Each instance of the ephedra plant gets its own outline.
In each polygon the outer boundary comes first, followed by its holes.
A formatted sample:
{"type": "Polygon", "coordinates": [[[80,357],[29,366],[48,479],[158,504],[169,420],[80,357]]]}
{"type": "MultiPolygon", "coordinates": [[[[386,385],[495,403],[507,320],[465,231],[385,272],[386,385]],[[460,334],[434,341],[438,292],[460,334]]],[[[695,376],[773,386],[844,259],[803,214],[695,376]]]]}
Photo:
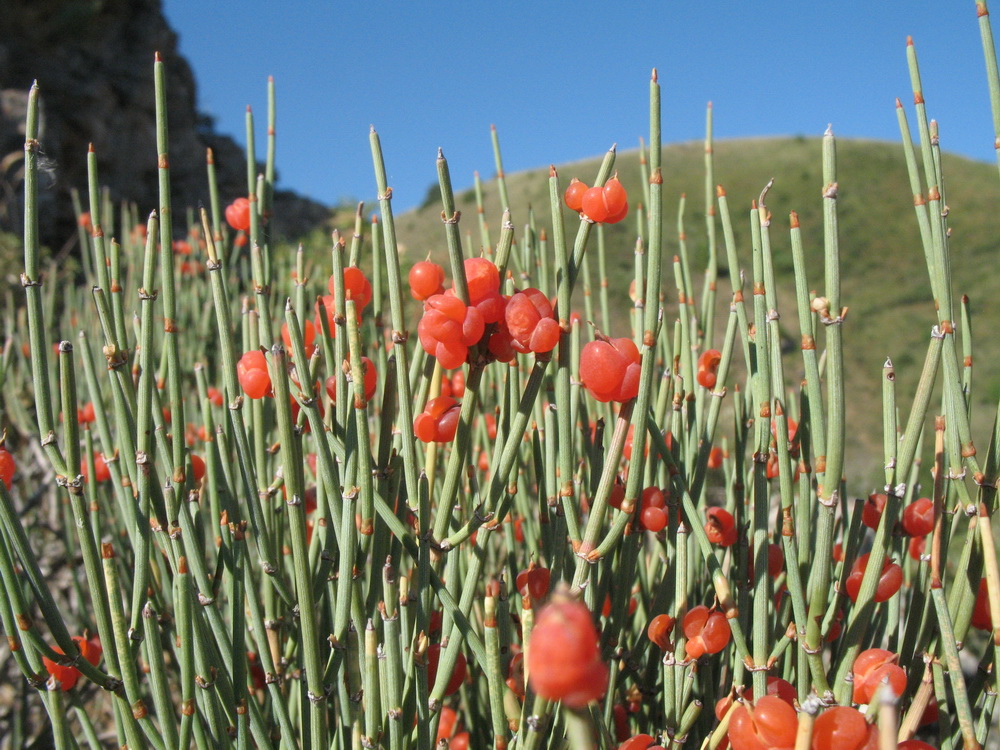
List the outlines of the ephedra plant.
{"type": "MultiPolygon", "coordinates": [[[[711,119],[706,142],[707,268],[699,291],[686,252],[666,252],[659,84],[651,77],[649,149],[640,149],[644,185],[627,187],[615,177],[616,150],[608,150],[596,175],[549,175],[550,212],[515,245],[513,216],[505,212],[498,237],[480,223],[481,248],[462,237],[447,161],[437,156],[447,268],[428,259],[402,266],[379,137],[369,134],[379,206],[369,226],[359,208],[351,242],[334,233],[330,261],[317,264],[271,241],[268,222],[274,171],[273,127],[264,175],[255,174],[253,117],[248,113],[248,193],[223,208],[208,155],[209,207],[182,220],[172,211],[162,61],[154,62],[159,138],[159,167],[161,203],[144,222],[126,205],[115,235],[92,152],[82,283],[41,270],[38,243],[38,87],[32,89],[27,121],[23,301],[7,320],[26,320],[28,336],[4,356],[6,445],[0,451],[0,622],[24,682],[19,699],[44,706],[55,747],[474,748],[860,748],[981,747],[996,717],[1000,587],[993,534],[1000,434],[974,444],[969,423],[971,346],[968,304],[953,297],[939,147],[926,115],[914,48],[908,45],[919,142],[912,143],[904,107],[898,109],[915,210],[937,313],[909,413],[899,413],[892,363],[882,365],[884,492],[852,502],[847,487],[843,329],[855,323],[840,292],[836,143],[831,131],[822,140],[825,267],[807,269],[798,217],[773,217],[765,186],[749,212],[750,244],[739,247],[726,192],[712,180],[711,119]],[[571,306],[575,287],[606,267],[604,224],[630,221],[636,230],[635,308],[612,316],[605,283],[581,316],[571,306]],[[771,237],[784,224],[790,232],[796,294],[784,308],[777,301],[771,237]],[[793,383],[780,350],[779,309],[801,330],[801,382],[793,383]],[[55,540],[69,562],[57,582],[36,521],[45,515],[58,519],[55,540]],[[631,321],[632,336],[613,338],[611,318],[631,321]],[[924,444],[934,452],[930,472],[917,461],[924,444]],[[961,651],[979,667],[963,671],[961,651]]],[[[995,120],[1000,135],[1000,85],[985,2],[978,3],[995,120]]],[[[510,205],[501,168],[500,201],[510,205]]]]}

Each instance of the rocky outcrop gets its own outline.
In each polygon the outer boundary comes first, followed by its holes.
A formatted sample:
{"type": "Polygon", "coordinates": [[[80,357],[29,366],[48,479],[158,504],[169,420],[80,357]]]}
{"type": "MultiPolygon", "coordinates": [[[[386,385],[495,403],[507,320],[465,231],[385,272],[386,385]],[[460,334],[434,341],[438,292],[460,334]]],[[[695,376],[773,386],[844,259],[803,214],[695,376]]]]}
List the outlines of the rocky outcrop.
{"type": "MultiPolygon", "coordinates": [[[[27,90],[35,79],[39,83],[43,113],[41,138],[47,180],[42,180],[42,241],[54,248],[75,235],[69,191],[74,186],[86,195],[86,157],[88,144],[94,143],[101,183],[109,187],[113,199],[135,201],[143,215],[157,206],[157,173],[153,60],[157,50],[164,60],[168,95],[169,145],[174,212],[180,217],[184,207],[208,202],[205,156],[208,146],[214,149],[221,195],[227,201],[246,193],[245,151],[228,137],[214,132],[211,120],[197,111],[195,78],[190,66],[177,52],[177,36],[163,16],[160,0],[5,0],[0,17],[0,229],[20,233],[20,188],[27,90]]],[[[275,195],[274,233],[298,237],[328,217],[325,206],[282,190],[275,195]]]]}

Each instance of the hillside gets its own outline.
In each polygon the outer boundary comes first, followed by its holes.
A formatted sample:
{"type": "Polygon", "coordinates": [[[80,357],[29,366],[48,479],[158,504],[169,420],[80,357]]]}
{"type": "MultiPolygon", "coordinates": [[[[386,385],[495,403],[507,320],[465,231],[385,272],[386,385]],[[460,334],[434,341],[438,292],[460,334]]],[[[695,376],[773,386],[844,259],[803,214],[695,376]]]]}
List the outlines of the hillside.
{"type": "MultiPolygon", "coordinates": [[[[881,441],[880,370],[887,356],[896,364],[899,405],[906,414],[935,318],[901,145],[853,139],[837,141],[843,303],[851,308],[845,328],[849,447],[847,476],[853,492],[864,492],[880,481],[881,441]]],[[[750,269],[748,209],[770,177],[776,180],[766,202],[773,214],[771,235],[779,281],[779,304],[790,343],[799,339],[793,298],[788,213],[794,209],[799,214],[809,267],[810,287],[823,293],[822,173],[820,139],[799,137],[721,141],[715,144],[715,177],[728,193],[742,262],[750,269]]],[[[995,209],[1000,195],[996,166],[945,154],[943,162],[949,216],[955,293],[969,295],[972,304],[975,365],[973,381],[975,435],[983,450],[1000,392],[1000,349],[992,340],[999,310],[993,300],[1000,290],[993,269],[1000,240],[1000,216],[995,209]]],[[[706,248],[703,145],[699,141],[664,148],[665,242],[668,256],[678,251],[676,220],[680,195],[687,193],[685,224],[696,292],[700,292],[706,248]]],[[[621,314],[615,329],[624,335],[630,306],[626,293],[634,272],[634,214],[607,232],[612,315],[621,314]]],[[[429,252],[441,262],[447,259],[438,203],[400,216],[396,224],[403,248],[412,263],[429,252]]],[[[550,224],[546,168],[507,175],[513,220],[521,237],[529,206],[534,206],[538,227],[550,224]]],[[[619,152],[615,166],[634,203],[641,194],[638,151],[619,152]]],[[[479,237],[473,190],[457,195],[463,238],[479,237]]],[[[588,183],[598,171],[598,158],[557,167],[564,186],[574,175],[588,183]]],[[[501,210],[495,183],[485,182],[485,210],[495,243],[501,210]]],[[[795,344],[786,360],[788,383],[797,382],[802,370],[795,344]]],[[[720,277],[718,317],[724,322],[729,300],[728,280],[720,277]]],[[[671,316],[676,299],[670,265],[665,279],[671,316]]]]}

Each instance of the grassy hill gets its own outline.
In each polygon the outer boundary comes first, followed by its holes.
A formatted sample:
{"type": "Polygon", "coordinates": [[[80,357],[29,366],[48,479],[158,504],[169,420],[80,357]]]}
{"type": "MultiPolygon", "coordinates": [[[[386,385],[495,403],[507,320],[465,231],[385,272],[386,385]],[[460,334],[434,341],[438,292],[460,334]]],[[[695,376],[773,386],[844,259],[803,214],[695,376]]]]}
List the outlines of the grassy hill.
{"type": "MultiPolygon", "coordinates": [[[[880,481],[881,445],[880,370],[887,356],[896,364],[899,405],[904,410],[909,407],[935,317],[901,144],[860,140],[837,141],[843,303],[851,308],[844,330],[848,403],[848,478],[853,492],[864,492],[880,481]]],[[[793,210],[799,213],[809,270],[809,286],[823,294],[822,172],[820,139],[799,137],[720,141],[715,144],[715,181],[725,187],[733,217],[741,261],[750,273],[748,209],[770,177],[775,180],[766,202],[773,214],[771,236],[779,282],[779,305],[789,340],[797,344],[799,332],[793,297],[788,215],[793,210]]],[[[1000,321],[996,301],[1000,286],[994,270],[1000,248],[1000,180],[995,166],[945,154],[943,159],[956,295],[970,295],[976,361],[973,379],[975,436],[982,452],[1000,392],[1000,350],[993,333],[1000,321]]],[[[706,251],[704,146],[697,142],[664,147],[665,247],[668,257],[678,250],[677,215],[681,194],[687,193],[685,224],[694,289],[700,294],[706,251]]],[[[612,315],[621,314],[612,329],[626,334],[631,303],[626,294],[634,272],[635,214],[608,230],[608,268],[612,315]]],[[[416,261],[428,253],[443,263],[447,257],[439,203],[433,202],[397,218],[398,235],[408,262],[416,261]]],[[[550,224],[546,168],[507,175],[512,214],[519,238],[532,205],[539,228],[550,224]]],[[[615,166],[635,205],[642,191],[637,150],[619,152],[615,166]]],[[[474,192],[470,190],[457,196],[466,251],[479,245],[474,192]]],[[[574,176],[591,183],[601,157],[557,167],[563,186],[574,176]]],[[[484,183],[485,209],[495,243],[501,214],[497,187],[493,181],[484,183]]],[[[785,361],[788,383],[797,383],[802,370],[796,345],[785,361]]],[[[729,303],[729,280],[720,277],[718,317],[724,325],[729,303]]],[[[676,298],[670,264],[665,266],[669,318],[674,314],[676,298]]]]}

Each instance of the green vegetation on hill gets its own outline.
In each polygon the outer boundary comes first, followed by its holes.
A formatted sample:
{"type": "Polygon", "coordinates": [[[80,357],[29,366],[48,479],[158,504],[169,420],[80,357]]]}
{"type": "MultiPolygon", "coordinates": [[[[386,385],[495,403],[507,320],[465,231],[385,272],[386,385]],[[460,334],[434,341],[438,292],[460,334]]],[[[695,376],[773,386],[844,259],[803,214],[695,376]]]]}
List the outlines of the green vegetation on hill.
{"type": "MultiPolygon", "coordinates": [[[[851,310],[844,327],[848,405],[848,478],[852,492],[865,492],[880,482],[881,446],[880,370],[887,356],[896,367],[900,406],[905,412],[912,397],[935,316],[902,149],[897,143],[844,139],[837,143],[843,299],[851,310]]],[[[775,180],[765,202],[773,214],[771,237],[779,283],[779,303],[790,347],[786,360],[786,380],[793,385],[801,377],[788,225],[789,211],[797,211],[801,223],[811,289],[823,294],[823,252],[821,147],[819,138],[794,137],[719,141],[715,144],[715,181],[725,188],[733,217],[740,258],[750,273],[749,208],[770,178],[775,180]]],[[[943,164],[953,259],[954,291],[970,296],[975,354],[973,424],[978,441],[984,448],[1000,391],[1000,348],[995,345],[997,278],[992,272],[1000,244],[1000,183],[994,166],[945,153],[943,164]]],[[[684,222],[694,288],[700,294],[706,254],[704,144],[693,142],[664,148],[665,248],[668,257],[678,251],[677,214],[681,194],[687,194],[684,222]]],[[[626,334],[631,303],[626,294],[634,274],[635,210],[621,224],[607,227],[609,288],[614,332],[626,334]]],[[[433,204],[398,217],[397,228],[402,250],[411,263],[429,254],[441,263],[447,260],[439,205],[433,204]]],[[[520,239],[532,206],[538,229],[550,225],[547,168],[506,175],[512,215],[520,239]]],[[[619,152],[615,165],[635,207],[642,192],[638,150],[619,152]]],[[[457,195],[467,252],[478,250],[479,240],[474,191],[457,195]]],[[[574,176],[589,183],[598,169],[599,157],[557,167],[563,186],[574,176]]],[[[485,211],[495,243],[502,211],[495,182],[484,182],[485,211]]],[[[722,247],[716,321],[724,325],[730,297],[722,247]]],[[[664,264],[667,316],[672,319],[676,304],[671,265],[664,264]]]]}

